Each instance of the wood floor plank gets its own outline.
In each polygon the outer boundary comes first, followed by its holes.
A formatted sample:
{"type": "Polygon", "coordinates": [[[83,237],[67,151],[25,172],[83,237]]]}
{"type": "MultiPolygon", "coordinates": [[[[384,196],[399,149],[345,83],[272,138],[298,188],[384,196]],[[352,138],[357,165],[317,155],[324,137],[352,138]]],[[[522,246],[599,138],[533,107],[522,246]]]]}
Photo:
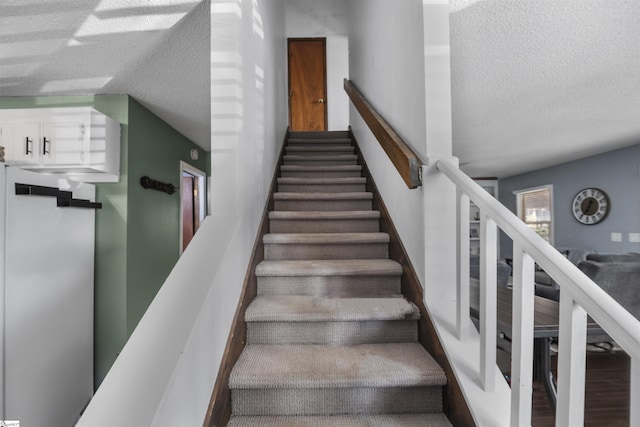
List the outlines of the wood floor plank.
{"type": "MultiPolygon", "coordinates": [[[[620,350],[619,352],[588,353],[585,394],[585,427],[629,427],[630,358],[620,350]]],[[[554,427],[555,418],[545,394],[544,387],[539,383],[535,383],[534,388],[532,410],[532,426],[537,427],[554,427]]],[[[553,356],[551,360],[556,373],[557,357],[553,356]]]]}

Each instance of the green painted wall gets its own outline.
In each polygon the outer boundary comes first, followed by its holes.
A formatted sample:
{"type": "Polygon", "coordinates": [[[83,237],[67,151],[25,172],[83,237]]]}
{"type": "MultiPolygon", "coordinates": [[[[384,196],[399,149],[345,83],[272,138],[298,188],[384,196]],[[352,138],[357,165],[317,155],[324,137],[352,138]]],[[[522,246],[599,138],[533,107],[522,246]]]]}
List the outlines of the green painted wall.
{"type": "Polygon", "coordinates": [[[96,185],[96,199],[103,203],[103,209],[96,212],[96,239],[94,327],[94,384],[96,389],[108,371],[128,338],[126,323],[126,268],[128,264],[127,236],[128,200],[129,134],[129,96],[96,96],[94,108],[108,115],[121,123],[120,169],[121,173],[120,181],[116,183],[101,183],[96,185]]]}
{"type": "Polygon", "coordinates": [[[206,171],[206,164],[209,157],[196,145],[162,121],[133,99],[129,101],[129,156],[128,227],[127,240],[128,254],[127,277],[127,334],[131,333],[144,313],[179,257],[180,223],[180,195],[179,191],[171,195],[157,191],[143,189],[139,182],[141,176],[147,176],[162,182],[180,185],[180,160],[184,161],[201,170],[206,171]],[[199,161],[190,161],[190,152],[194,147],[200,151],[199,161]]]}
{"type": "Polygon", "coordinates": [[[184,161],[209,174],[209,155],[126,94],[65,97],[22,97],[0,98],[0,108],[25,108],[75,106],[92,106],[121,123],[121,177],[118,183],[96,183],[96,199],[103,203],[103,209],[96,211],[95,310],[95,331],[94,378],[96,389],[101,382],[175,263],[179,256],[179,222],[180,201],[178,192],[172,195],[144,189],[139,184],[140,177],[144,175],[179,186],[180,180],[180,160],[184,161]],[[194,147],[200,151],[199,161],[190,161],[190,151],[194,147]]]}

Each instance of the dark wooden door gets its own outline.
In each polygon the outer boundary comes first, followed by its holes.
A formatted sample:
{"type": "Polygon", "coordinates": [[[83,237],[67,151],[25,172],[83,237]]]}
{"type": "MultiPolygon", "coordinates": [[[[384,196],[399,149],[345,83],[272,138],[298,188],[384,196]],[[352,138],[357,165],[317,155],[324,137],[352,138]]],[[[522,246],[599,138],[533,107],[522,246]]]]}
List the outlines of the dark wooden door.
{"type": "Polygon", "coordinates": [[[196,230],[194,218],[195,214],[194,197],[194,182],[195,180],[193,176],[182,176],[182,204],[183,226],[183,251],[187,247],[193,237],[196,230]]]}
{"type": "Polygon", "coordinates": [[[288,39],[289,57],[289,95],[290,128],[294,131],[322,131],[327,130],[326,91],[326,46],[325,39],[288,39]]]}

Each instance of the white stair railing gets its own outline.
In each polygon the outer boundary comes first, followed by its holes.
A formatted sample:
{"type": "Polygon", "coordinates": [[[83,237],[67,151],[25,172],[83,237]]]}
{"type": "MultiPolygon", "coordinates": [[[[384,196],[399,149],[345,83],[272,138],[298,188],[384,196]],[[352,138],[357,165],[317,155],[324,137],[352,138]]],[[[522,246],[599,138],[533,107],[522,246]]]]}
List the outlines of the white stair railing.
{"type": "Polygon", "coordinates": [[[459,339],[463,339],[465,330],[471,326],[469,298],[470,292],[469,269],[469,201],[475,202],[481,213],[480,303],[479,308],[481,348],[480,359],[480,383],[485,392],[492,392],[495,386],[496,360],[497,314],[496,294],[497,227],[513,240],[512,372],[511,393],[511,426],[531,426],[534,312],[534,269],[536,263],[558,283],[561,291],[559,325],[558,388],[556,420],[556,427],[584,425],[584,397],[587,314],[611,336],[631,358],[630,416],[629,425],[640,426],[640,352],[640,322],[587,276],[469,177],[460,170],[453,159],[440,159],[435,166],[457,186],[458,277],[456,327],[459,339]]]}

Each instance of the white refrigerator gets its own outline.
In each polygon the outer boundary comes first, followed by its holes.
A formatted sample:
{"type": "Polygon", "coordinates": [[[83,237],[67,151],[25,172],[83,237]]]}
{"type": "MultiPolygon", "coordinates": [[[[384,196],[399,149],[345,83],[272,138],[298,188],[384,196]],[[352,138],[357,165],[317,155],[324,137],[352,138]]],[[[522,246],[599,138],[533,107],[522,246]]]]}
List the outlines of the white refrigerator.
{"type": "Polygon", "coordinates": [[[87,201],[95,201],[95,185],[74,182],[51,175],[43,175],[0,164],[0,299],[0,329],[2,336],[0,343],[0,420],[19,421],[21,427],[72,427],[93,394],[93,310],[95,205],[87,201]]]}

